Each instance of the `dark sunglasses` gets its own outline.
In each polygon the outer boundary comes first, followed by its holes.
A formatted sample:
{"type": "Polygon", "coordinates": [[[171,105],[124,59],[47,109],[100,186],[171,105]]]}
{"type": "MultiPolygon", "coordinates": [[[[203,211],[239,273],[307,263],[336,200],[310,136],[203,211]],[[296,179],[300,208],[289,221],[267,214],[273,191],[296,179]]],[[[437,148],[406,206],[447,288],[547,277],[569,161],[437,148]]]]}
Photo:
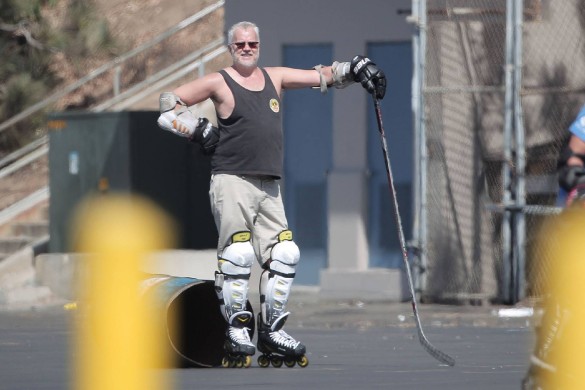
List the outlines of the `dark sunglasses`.
{"type": "Polygon", "coordinates": [[[245,48],[246,44],[251,48],[249,49],[254,49],[258,48],[259,42],[257,41],[252,41],[248,42],[233,42],[232,45],[234,45],[238,50],[242,50],[245,48]]]}

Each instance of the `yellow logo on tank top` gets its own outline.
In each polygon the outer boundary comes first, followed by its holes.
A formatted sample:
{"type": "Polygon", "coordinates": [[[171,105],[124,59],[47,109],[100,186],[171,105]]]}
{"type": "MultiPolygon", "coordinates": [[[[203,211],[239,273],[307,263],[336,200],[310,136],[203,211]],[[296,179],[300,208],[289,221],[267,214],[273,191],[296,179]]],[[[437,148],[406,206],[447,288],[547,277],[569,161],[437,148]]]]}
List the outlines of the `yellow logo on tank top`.
{"type": "Polygon", "coordinates": [[[273,98],[274,99],[271,99],[269,103],[271,108],[273,112],[278,113],[279,111],[279,104],[278,100],[273,98]]]}

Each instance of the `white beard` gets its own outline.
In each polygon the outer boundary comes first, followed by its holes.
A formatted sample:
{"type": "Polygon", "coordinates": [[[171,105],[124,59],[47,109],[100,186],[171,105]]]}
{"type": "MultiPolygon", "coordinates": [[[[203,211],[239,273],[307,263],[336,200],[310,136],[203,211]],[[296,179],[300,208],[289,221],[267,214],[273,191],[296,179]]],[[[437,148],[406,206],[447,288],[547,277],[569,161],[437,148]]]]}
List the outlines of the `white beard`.
{"type": "Polygon", "coordinates": [[[246,57],[242,58],[242,57],[233,56],[232,55],[234,64],[244,68],[251,69],[255,68],[257,66],[258,58],[259,57],[246,57]],[[244,59],[244,61],[241,60],[244,59]]]}

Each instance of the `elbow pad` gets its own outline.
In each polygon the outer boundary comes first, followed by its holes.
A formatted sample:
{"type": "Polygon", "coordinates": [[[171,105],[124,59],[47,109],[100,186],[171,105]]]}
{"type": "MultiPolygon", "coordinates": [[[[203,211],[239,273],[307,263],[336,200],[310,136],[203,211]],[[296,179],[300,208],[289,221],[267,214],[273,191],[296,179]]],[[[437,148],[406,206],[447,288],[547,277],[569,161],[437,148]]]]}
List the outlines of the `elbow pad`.
{"type": "Polygon", "coordinates": [[[164,112],[159,116],[157,123],[159,127],[182,137],[191,138],[195,131],[199,118],[195,117],[191,112],[187,110],[177,114],[173,110],[164,112]]]}
{"type": "Polygon", "coordinates": [[[197,118],[188,110],[179,113],[175,113],[175,107],[179,104],[185,107],[187,106],[178,96],[171,92],[164,92],[160,94],[159,101],[160,116],[158,118],[157,123],[160,128],[171,132],[183,137],[190,138],[195,130],[195,126],[197,123],[197,118]]]}
{"type": "Polygon", "coordinates": [[[171,92],[162,92],[159,98],[159,107],[161,115],[159,117],[157,123],[160,128],[172,132],[177,135],[184,137],[191,138],[195,131],[199,118],[195,117],[192,112],[185,108],[184,110],[178,113],[175,112],[175,108],[177,104],[186,107],[186,104],[175,94],[171,92]]]}
{"type": "Polygon", "coordinates": [[[187,105],[175,94],[171,92],[162,92],[159,97],[159,109],[161,114],[168,111],[174,110],[177,104],[179,104],[186,107],[187,105]]]}
{"type": "Polygon", "coordinates": [[[176,113],[174,109],[179,104],[186,107],[186,105],[178,96],[171,92],[166,92],[161,94],[159,99],[161,116],[160,114],[157,123],[163,129],[171,132],[182,137],[186,137],[192,142],[199,143],[204,154],[213,154],[219,141],[219,132],[218,128],[212,125],[207,118],[197,117],[188,109],[184,109],[182,112],[176,113]]]}

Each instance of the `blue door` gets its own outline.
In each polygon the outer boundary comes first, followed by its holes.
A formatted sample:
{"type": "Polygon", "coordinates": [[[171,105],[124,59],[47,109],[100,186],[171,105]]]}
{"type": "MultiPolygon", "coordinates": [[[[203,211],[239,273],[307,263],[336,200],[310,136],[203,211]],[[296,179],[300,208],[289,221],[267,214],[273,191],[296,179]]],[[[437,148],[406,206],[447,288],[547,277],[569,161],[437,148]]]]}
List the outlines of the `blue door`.
{"type": "MultiPolygon", "coordinates": [[[[413,134],[411,96],[412,65],[412,47],[410,42],[393,42],[391,43],[372,43],[368,45],[368,55],[385,73],[387,80],[387,92],[381,103],[382,118],[385,132],[403,228],[407,240],[411,235],[412,219],[413,134]]],[[[393,205],[388,183],[378,127],[372,99],[368,100],[368,164],[371,174],[369,184],[369,214],[368,229],[370,256],[369,263],[371,267],[401,268],[402,264],[402,257],[393,205]]]]}
{"type": "MultiPolygon", "coordinates": [[[[327,266],[327,173],[331,166],[332,154],[332,91],[325,95],[321,94],[319,89],[286,90],[283,95],[285,144],[285,163],[284,200],[289,226],[293,232],[293,236],[301,251],[301,258],[297,271],[296,283],[306,285],[315,285],[319,283],[319,271],[327,266]]],[[[315,45],[285,45],[283,49],[283,65],[289,67],[309,69],[318,64],[332,64],[332,47],[328,43],[315,45]]]]}

